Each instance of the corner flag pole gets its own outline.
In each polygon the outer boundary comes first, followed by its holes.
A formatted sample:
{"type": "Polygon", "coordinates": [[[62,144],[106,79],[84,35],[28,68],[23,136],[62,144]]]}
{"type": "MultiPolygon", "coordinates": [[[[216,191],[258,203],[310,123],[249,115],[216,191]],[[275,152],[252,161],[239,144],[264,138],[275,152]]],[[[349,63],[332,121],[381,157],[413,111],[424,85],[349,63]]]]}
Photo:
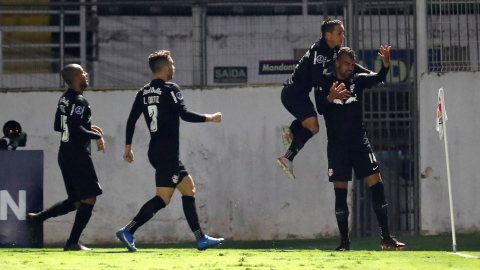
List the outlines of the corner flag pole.
{"type": "MultiPolygon", "coordinates": [[[[457,247],[456,241],[455,228],[454,217],[453,204],[452,193],[451,180],[450,167],[449,160],[448,143],[446,127],[446,119],[444,118],[442,122],[443,128],[443,134],[445,138],[444,142],[445,146],[446,165],[447,169],[447,177],[448,187],[449,199],[450,211],[451,221],[453,248],[453,252],[457,252],[456,245],[457,247]]],[[[441,105],[443,110],[442,114],[443,112],[446,116],[444,102],[443,89],[443,87],[438,92],[442,91],[441,96],[442,96],[441,101],[441,105]]]]}

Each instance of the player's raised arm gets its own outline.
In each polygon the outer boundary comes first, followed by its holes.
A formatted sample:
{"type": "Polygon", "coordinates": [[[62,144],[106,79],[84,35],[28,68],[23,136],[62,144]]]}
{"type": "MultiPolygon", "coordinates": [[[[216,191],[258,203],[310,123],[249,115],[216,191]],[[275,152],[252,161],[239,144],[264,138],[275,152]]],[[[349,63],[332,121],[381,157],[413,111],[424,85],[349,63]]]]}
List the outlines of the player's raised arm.
{"type": "Polygon", "coordinates": [[[389,70],[390,64],[390,51],[391,47],[389,46],[381,46],[379,50],[378,54],[382,59],[383,64],[382,67],[378,73],[363,74],[359,74],[358,77],[358,82],[359,86],[363,86],[367,88],[370,88],[379,83],[380,83],[386,79],[386,76],[389,70]]]}

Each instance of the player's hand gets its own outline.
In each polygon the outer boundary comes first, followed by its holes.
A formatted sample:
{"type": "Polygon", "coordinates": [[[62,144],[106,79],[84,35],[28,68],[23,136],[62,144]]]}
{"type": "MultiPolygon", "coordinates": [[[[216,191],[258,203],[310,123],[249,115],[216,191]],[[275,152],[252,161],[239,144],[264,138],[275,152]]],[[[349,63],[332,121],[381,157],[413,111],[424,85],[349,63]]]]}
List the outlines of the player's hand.
{"type": "Polygon", "coordinates": [[[334,83],[333,83],[328,96],[327,98],[329,102],[333,102],[333,100],[338,99],[342,100],[343,99],[347,99],[351,96],[351,92],[350,92],[347,90],[346,89],[344,83],[339,84],[338,81],[334,83]]]}
{"type": "Polygon", "coordinates": [[[216,112],[218,113],[212,114],[207,115],[207,121],[212,122],[214,122],[218,123],[222,121],[222,113],[220,112],[216,112]]]}
{"type": "Polygon", "coordinates": [[[96,141],[97,147],[97,151],[103,151],[104,154],[105,152],[105,143],[103,138],[98,139],[96,141]]]}
{"type": "Polygon", "coordinates": [[[125,150],[124,156],[123,157],[126,162],[130,163],[134,161],[134,155],[132,151],[131,145],[126,145],[125,150]]]}
{"type": "Polygon", "coordinates": [[[384,65],[387,69],[390,65],[390,52],[391,46],[387,46],[387,44],[384,48],[384,46],[380,46],[380,48],[378,54],[382,59],[384,65]]]}

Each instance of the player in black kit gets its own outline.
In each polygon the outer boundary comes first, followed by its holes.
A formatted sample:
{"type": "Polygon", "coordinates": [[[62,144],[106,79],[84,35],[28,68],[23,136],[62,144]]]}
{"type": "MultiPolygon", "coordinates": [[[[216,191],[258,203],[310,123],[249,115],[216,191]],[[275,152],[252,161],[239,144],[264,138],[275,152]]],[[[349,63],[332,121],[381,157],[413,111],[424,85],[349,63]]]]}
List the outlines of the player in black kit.
{"type": "Polygon", "coordinates": [[[221,122],[223,116],[220,112],[213,114],[199,114],[187,110],[181,93],[178,86],[174,83],[169,82],[173,77],[175,69],[169,51],[161,50],[149,55],[149,64],[154,79],[137,93],[127,124],[126,133],[126,144],[124,158],[130,164],[134,159],[131,145],[136,122],[143,112],[151,137],[148,153],[149,161],[155,169],[156,195],[142,207],[137,215],[124,227],[119,230],[116,235],[126,246],[129,251],[133,252],[137,251],[133,235],[137,229],[153,217],[155,213],[169,204],[176,188],[182,193],[183,210],[187,221],[196,239],[198,249],[203,250],[223,242],[223,238],[213,238],[203,233],[200,226],[195,203],[195,189],[193,180],[179,158],[179,131],[180,119],[189,122],[221,122]]]}
{"type": "MultiPolygon", "coordinates": [[[[288,177],[294,179],[293,168],[292,162],[294,158],[312,136],[319,132],[319,126],[316,112],[313,104],[310,99],[309,94],[312,88],[321,84],[323,80],[323,76],[333,65],[337,57],[337,52],[346,36],[344,34],[345,30],[343,24],[340,20],[327,19],[323,23],[321,29],[322,33],[322,37],[315,43],[311,47],[299,62],[290,78],[284,84],[281,95],[281,100],[286,109],[296,118],[289,127],[282,127],[282,138],[287,151],[283,157],[278,158],[277,163],[284,170],[288,177]]],[[[355,73],[368,73],[371,71],[355,64],[355,73]]]]}
{"type": "Polygon", "coordinates": [[[385,80],[390,64],[390,47],[381,46],[378,55],[383,59],[383,65],[378,74],[374,73],[366,74],[367,73],[355,74],[354,69],[356,59],[355,52],[347,47],[343,47],[339,50],[337,59],[335,63],[335,72],[326,74],[322,85],[315,90],[315,98],[318,112],[324,116],[327,131],[328,143],[327,149],[329,182],[333,182],[336,200],[335,205],[335,213],[342,240],[336,251],[345,251],[350,249],[350,242],[348,232],[348,218],[349,212],[347,202],[348,181],[352,180],[352,167],[357,179],[364,179],[372,191],[372,204],[377,217],[382,236],[381,248],[405,249],[406,245],[399,242],[390,235],[388,224],[387,205],[384,192],[384,187],[375,157],[369,142],[363,122],[362,101],[362,93],[365,88],[369,88],[385,80]]]}
{"type": "Polygon", "coordinates": [[[64,248],[65,251],[91,250],[78,242],[81,234],[88,222],[92,214],[92,210],[96,201],[96,197],[102,194],[102,190],[99,184],[91,158],[91,140],[95,138],[98,151],[105,150],[104,141],[101,134],[92,131],[91,118],[91,110],[88,102],[83,96],[83,92],[88,85],[87,74],[79,64],[69,64],[62,71],[62,77],[68,85],[68,89],[59,99],[55,117],[54,130],[61,133],[61,141],[58,156],[58,162],[63,176],[68,198],[39,213],[31,213],[27,214],[28,233],[32,240],[36,242],[36,234],[42,223],[47,219],[67,214],[72,211],[77,210],[72,230],[64,248]]]}

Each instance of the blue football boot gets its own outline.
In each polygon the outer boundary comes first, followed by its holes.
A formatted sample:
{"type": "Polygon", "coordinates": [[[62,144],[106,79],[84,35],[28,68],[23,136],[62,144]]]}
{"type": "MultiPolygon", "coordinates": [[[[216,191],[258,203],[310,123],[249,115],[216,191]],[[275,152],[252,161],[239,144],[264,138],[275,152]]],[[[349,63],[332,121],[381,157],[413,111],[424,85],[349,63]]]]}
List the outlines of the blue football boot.
{"type": "Polygon", "coordinates": [[[221,244],[224,240],[224,238],[214,238],[209,236],[205,234],[204,237],[205,238],[197,239],[196,241],[198,250],[205,250],[208,248],[221,244]]]}
{"type": "Polygon", "coordinates": [[[125,227],[123,227],[123,228],[118,231],[117,231],[116,235],[119,239],[127,248],[130,252],[134,252],[138,251],[138,250],[135,246],[133,234],[127,231],[125,227]]]}

